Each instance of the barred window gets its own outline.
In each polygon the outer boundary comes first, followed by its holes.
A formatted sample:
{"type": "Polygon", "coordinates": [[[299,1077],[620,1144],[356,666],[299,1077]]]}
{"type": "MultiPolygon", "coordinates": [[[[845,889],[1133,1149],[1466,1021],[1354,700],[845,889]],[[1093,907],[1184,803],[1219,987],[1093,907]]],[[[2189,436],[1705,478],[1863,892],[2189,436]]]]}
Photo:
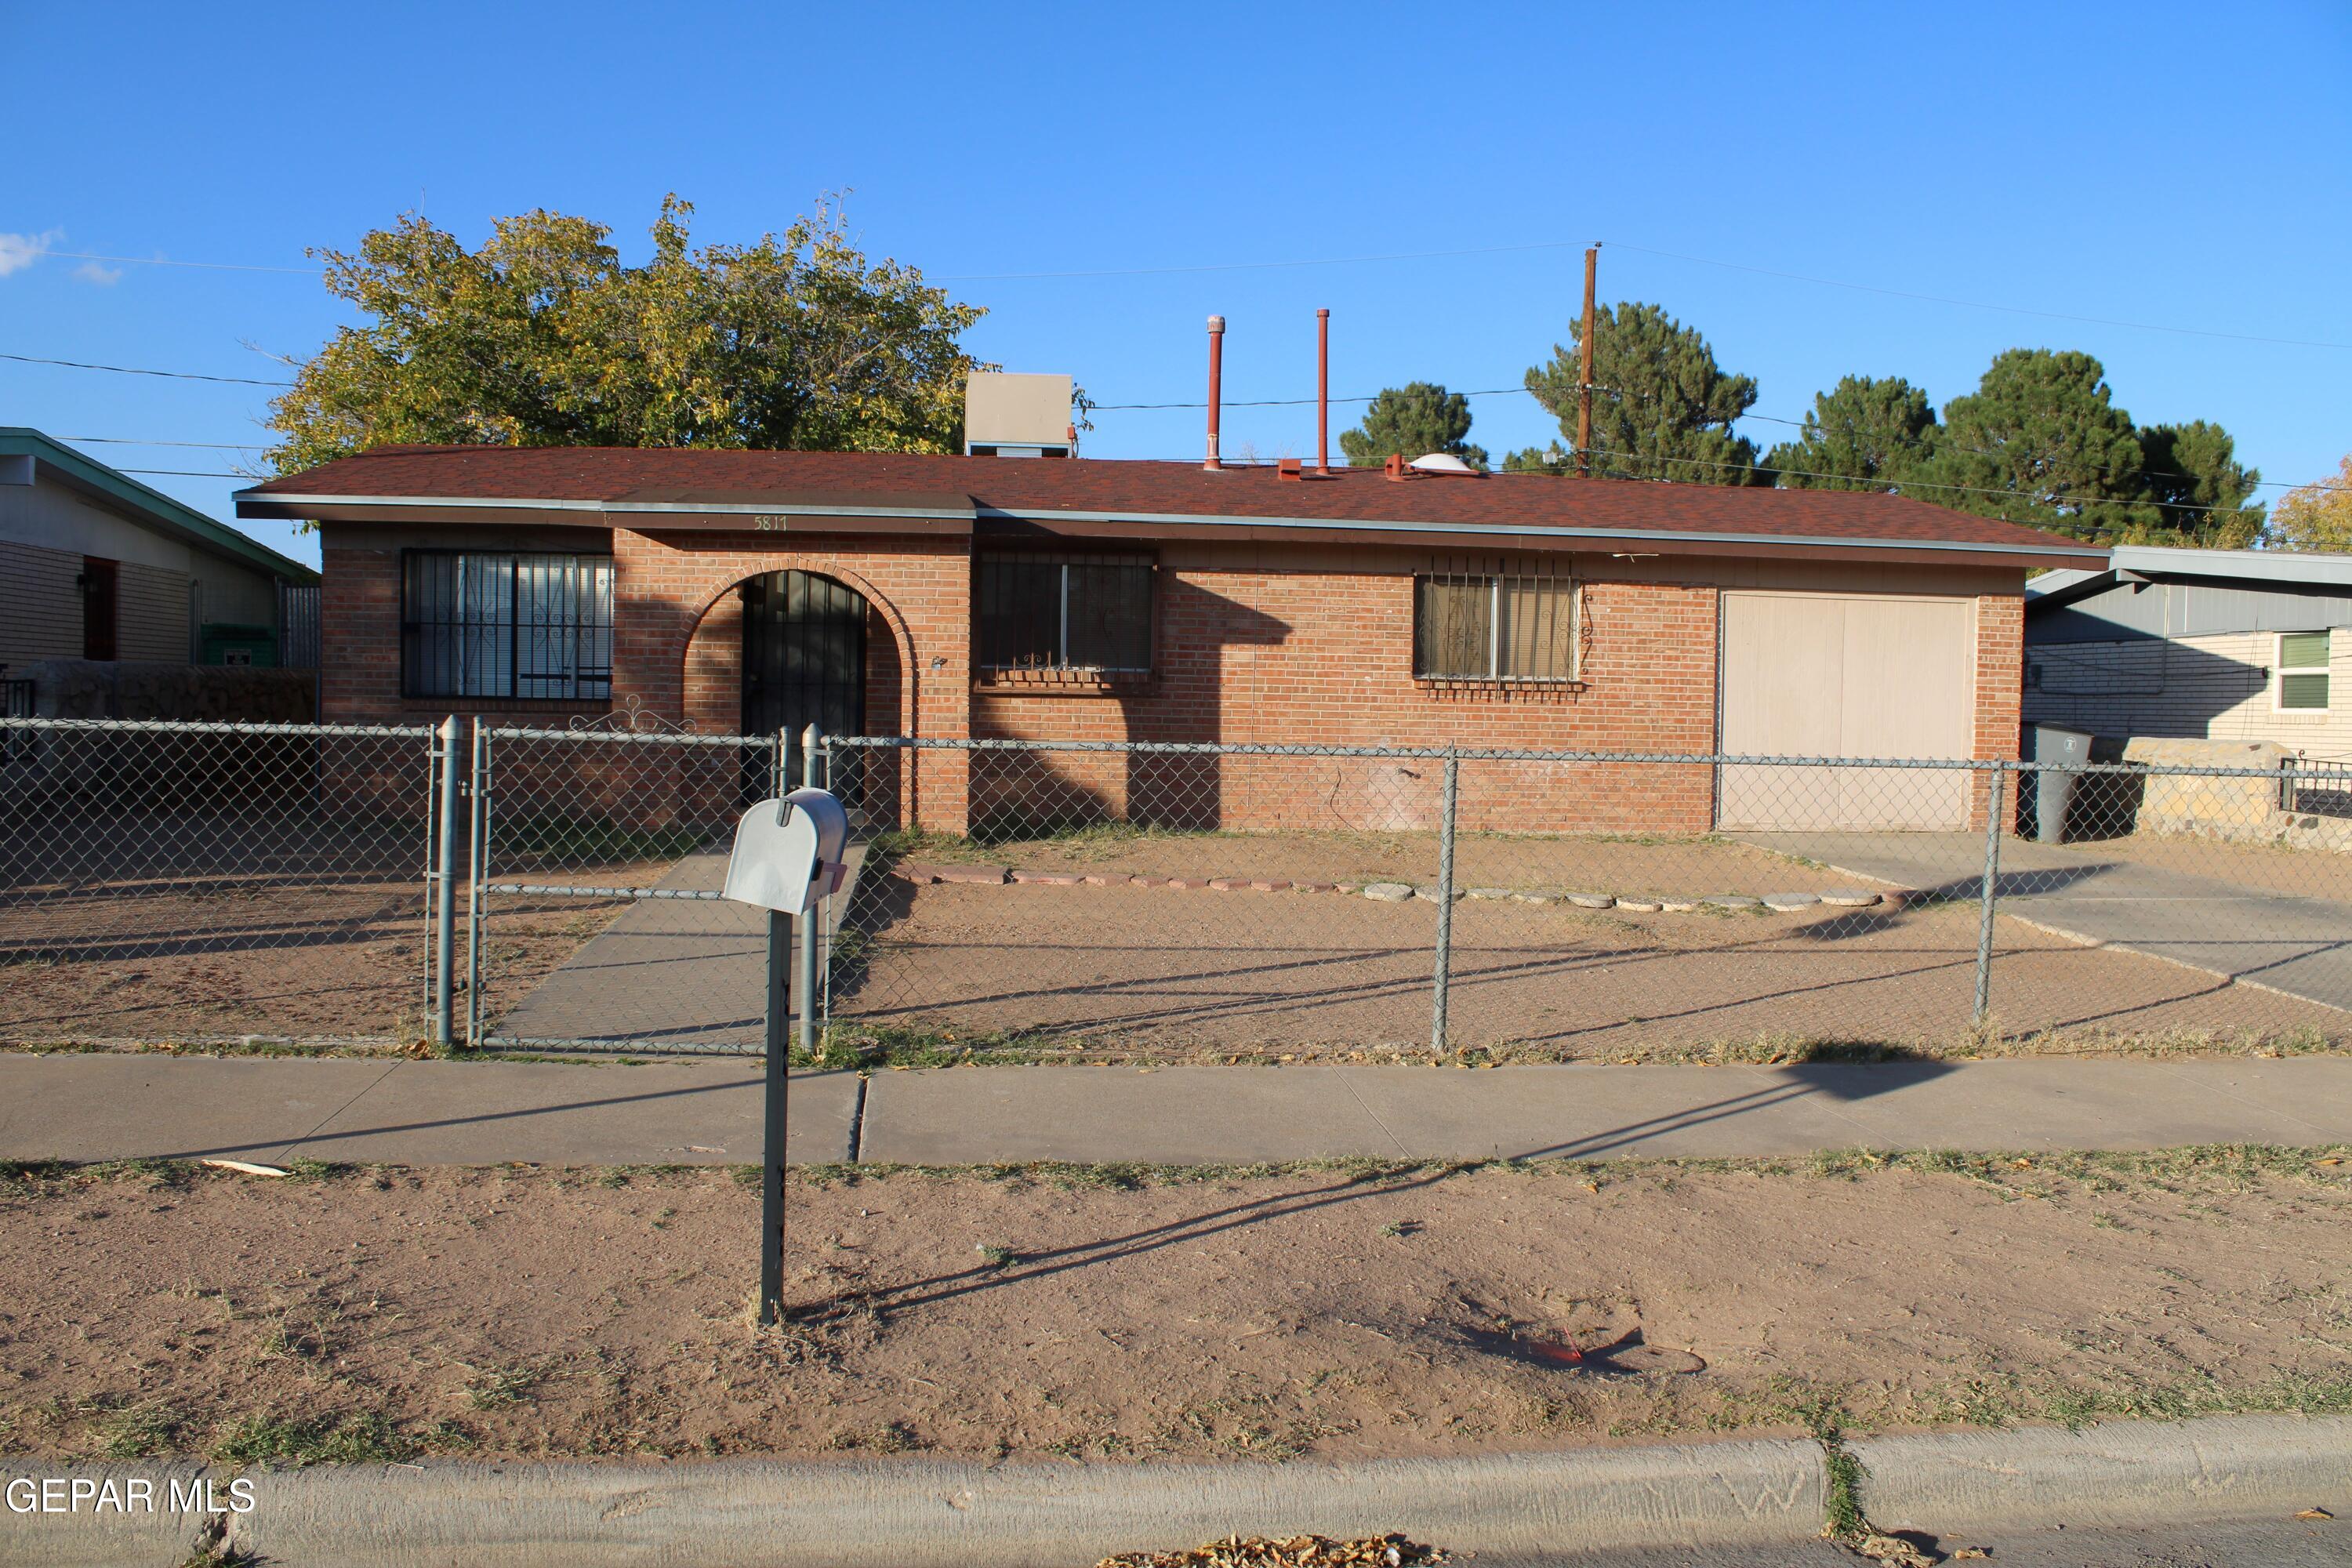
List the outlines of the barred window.
{"type": "Polygon", "coordinates": [[[1152,667],[1154,563],[1141,556],[1008,553],[982,555],[977,563],[975,592],[976,662],[982,670],[1059,669],[1144,674],[1152,667]]]}
{"type": "Polygon", "coordinates": [[[404,696],[468,697],[605,700],[610,697],[613,626],[613,567],[610,556],[545,553],[410,551],[404,555],[402,658],[404,696]]]}
{"type": "Polygon", "coordinates": [[[1570,681],[1577,679],[1580,605],[1575,584],[1569,578],[1483,574],[1431,574],[1415,578],[1414,674],[1419,679],[1504,681],[1570,681]]]}

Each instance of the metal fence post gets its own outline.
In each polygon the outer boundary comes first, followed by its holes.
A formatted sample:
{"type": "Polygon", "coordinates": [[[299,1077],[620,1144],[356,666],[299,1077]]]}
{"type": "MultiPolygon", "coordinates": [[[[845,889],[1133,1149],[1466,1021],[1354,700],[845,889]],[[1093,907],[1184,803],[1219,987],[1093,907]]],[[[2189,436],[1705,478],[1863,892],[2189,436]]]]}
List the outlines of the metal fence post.
{"type": "Polygon", "coordinates": [[[1996,762],[1989,774],[1987,796],[1988,824],[1980,899],[1980,917],[1977,959],[1974,1022],[1981,1026],[1990,1016],[1990,978],[2004,785],[2012,763],[1996,762]]]}
{"type": "Polygon", "coordinates": [[[472,757],[469,785],[468,838],[467,1025],[465,1037],[469,1047],[480,1047],[484,1015],[481,1001],[482,952],[489,847],[488,743],[488,728],[478,716],[472,722],[472,757]]]}
{"type": "Polygon", "coordinates": [[[1444,763],[1437,899],[1438,902],[1432,1020],[1432,1051],[1442,1054],[1447,1048],[1451,940],[1459,774],[1459,760],[1450,745],[1444,763]]]}
{"type": "MultiPolygon", "coordinates": [[[[831,939],[828,931],[824,937],[824,961],[819,969],[819,993],[815,1000],[820,1037],[831,1026],[831,939]]],[[[838,796],[839,792],[835,780],[836,752],[831,735],[821,738],[822,756],[822,787],[838,796]]],[[[845,890],[838,919],[845,919],[848,912],[850,895],[845,890]]]]}
{"type": "Polygon", "coordinates": [[[773,1325],[781,1317],[785,1215],[783,1181],[787,1155],[788,1106],[789,977],[791,973],[792,917],[781,911],[769,912],[766,979],[761,1279],[757,1320],[761,1325],[773,1325]]]}
{"type": "MultiPolygon", "coordinates": [[[[824,937],[825,899],[822,896],[803,912],[802,921],[798,1006],[799,1037],[802,1049],[813,1058],[816,1048],[816,996],[819,971],[817,949],[824,937]]],[[[817,750],[819,727],[810,723],[802,732],[803,787],[818,787],[820,763],[817,750]]]]}
{"type": "Polygon", "coordinates": [[[453,714],[444,719],[437,731],[440,773],[436,820],[433,957],[435,969],[433,1044],[446,1050],[453,1040],[454,1005],[453,978],[455,908],[454,883],[458,794],[457,759],[459,721],[453,714]]]}

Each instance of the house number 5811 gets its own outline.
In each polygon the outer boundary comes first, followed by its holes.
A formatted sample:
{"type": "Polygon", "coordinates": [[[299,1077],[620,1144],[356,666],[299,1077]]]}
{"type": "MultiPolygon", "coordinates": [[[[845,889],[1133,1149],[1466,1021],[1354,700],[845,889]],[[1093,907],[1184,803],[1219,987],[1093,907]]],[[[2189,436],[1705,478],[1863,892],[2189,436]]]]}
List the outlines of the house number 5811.
{"type": "Polygon", "coordinates": [[[778,531],[784,530],[786,519],[783,514],[755,514],[752,519],[752,527],[759,531],[778,531]]]}

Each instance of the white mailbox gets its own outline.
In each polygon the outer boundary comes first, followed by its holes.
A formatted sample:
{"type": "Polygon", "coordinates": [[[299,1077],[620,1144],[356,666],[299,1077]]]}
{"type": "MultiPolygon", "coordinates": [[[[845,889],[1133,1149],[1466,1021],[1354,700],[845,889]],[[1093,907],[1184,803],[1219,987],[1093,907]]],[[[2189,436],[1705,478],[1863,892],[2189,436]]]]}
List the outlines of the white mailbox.
{"type": "Polygon", "coordinates": [[[842,884],[847,833],[845,812],[834,795],[820,789],[803,787],[782,798],[760,801],[746,811],[739,822],[723,890],[728,899],[778,912],[797,914],[810,909],[842,884]]]}

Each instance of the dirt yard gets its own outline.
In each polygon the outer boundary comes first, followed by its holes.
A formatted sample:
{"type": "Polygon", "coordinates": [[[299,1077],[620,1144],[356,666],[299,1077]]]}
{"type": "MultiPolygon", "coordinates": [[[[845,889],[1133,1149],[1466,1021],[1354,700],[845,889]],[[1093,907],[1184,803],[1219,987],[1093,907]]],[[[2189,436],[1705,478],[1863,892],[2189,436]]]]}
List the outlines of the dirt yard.
{"type": "Polygon", "coordinates": [[[2352,1186],[2339,1152],[2210,1151],[2042,1160],[1838,1157],[1800,1166],[1618,1165],[1238,1175],[835,1173],[794,1182],[787,1330],[749,1326],[757,1196],[735,1172],[357,1171],[271,1180],[182,1172],[32,1173],[0,1184],[0,1449],[115,1458],[192,1450],[236,1458],[881,1453],[1128,1459],[1456,1453],[1744,1429],[1864,1428],[2352,1405],[2352,1186]]]}
{"type": "MultiPolygon", "coordinates": [[[[1335,893],[1035,885],[914,887],[898,880],[858,911],[872,938],[857,953],[864,972],[835,971],[834,1016],[855,1025],[978,1036],[1034,1034],[1083,1038],[1097,1056],[1215,1058],[1238,1050],[1318,1056],[1427,1045],[1437,909],[1426,900],[1395,905],[1335,893]]],[[[1635,913],[1465,898],[1454,910],[1450,1032],[1458,1040],[1528,1060],[1645,1058],[1735,1042],[1867,1042],[1921,1051],[1983,1048],[1971,1028],[1979,918],[1973,902],[1916,908],[1753,912],[1635,913]]],[[[2352,1026],[2352,1016],[2128,952],[2086,948],[2011,919],[1995,922],[1994,1017],[2042,1049],[2095,1051],[2156,1037],[2207,1036],[2336,1043],[2352,1026]]],[[[1580,886],[1604,891],[1678,886],[1695,892],[1819,891],[1841,879],[1743,845],[1580,846],[1580,886]]],[[[1294,850],[1277,846],[1233,875],[1282,875],[1294,850]]]]}
{"type": "MultiPolygon", "coordinates": [[[[259,874],[233,878],[208,874],[198,883],[173,878],[12,889],[0,901],[0,1039],[113,1041],[200,1040],[251,1034],[318,1040],[414,1041],[426,1033],[427,912],[421,877],[350,874],[318,878],[259,874]]],[[[484,952],[485,1003],[496,1012],[518,1001],[628,907],[622,900],[499,899],[484,952]]],[[[662,874],[667,863],[569,869],[558,879],[601,885],[662,874]]],[[[457,963],[465,963],[466,927],[461,898],[457,963]]]]}

